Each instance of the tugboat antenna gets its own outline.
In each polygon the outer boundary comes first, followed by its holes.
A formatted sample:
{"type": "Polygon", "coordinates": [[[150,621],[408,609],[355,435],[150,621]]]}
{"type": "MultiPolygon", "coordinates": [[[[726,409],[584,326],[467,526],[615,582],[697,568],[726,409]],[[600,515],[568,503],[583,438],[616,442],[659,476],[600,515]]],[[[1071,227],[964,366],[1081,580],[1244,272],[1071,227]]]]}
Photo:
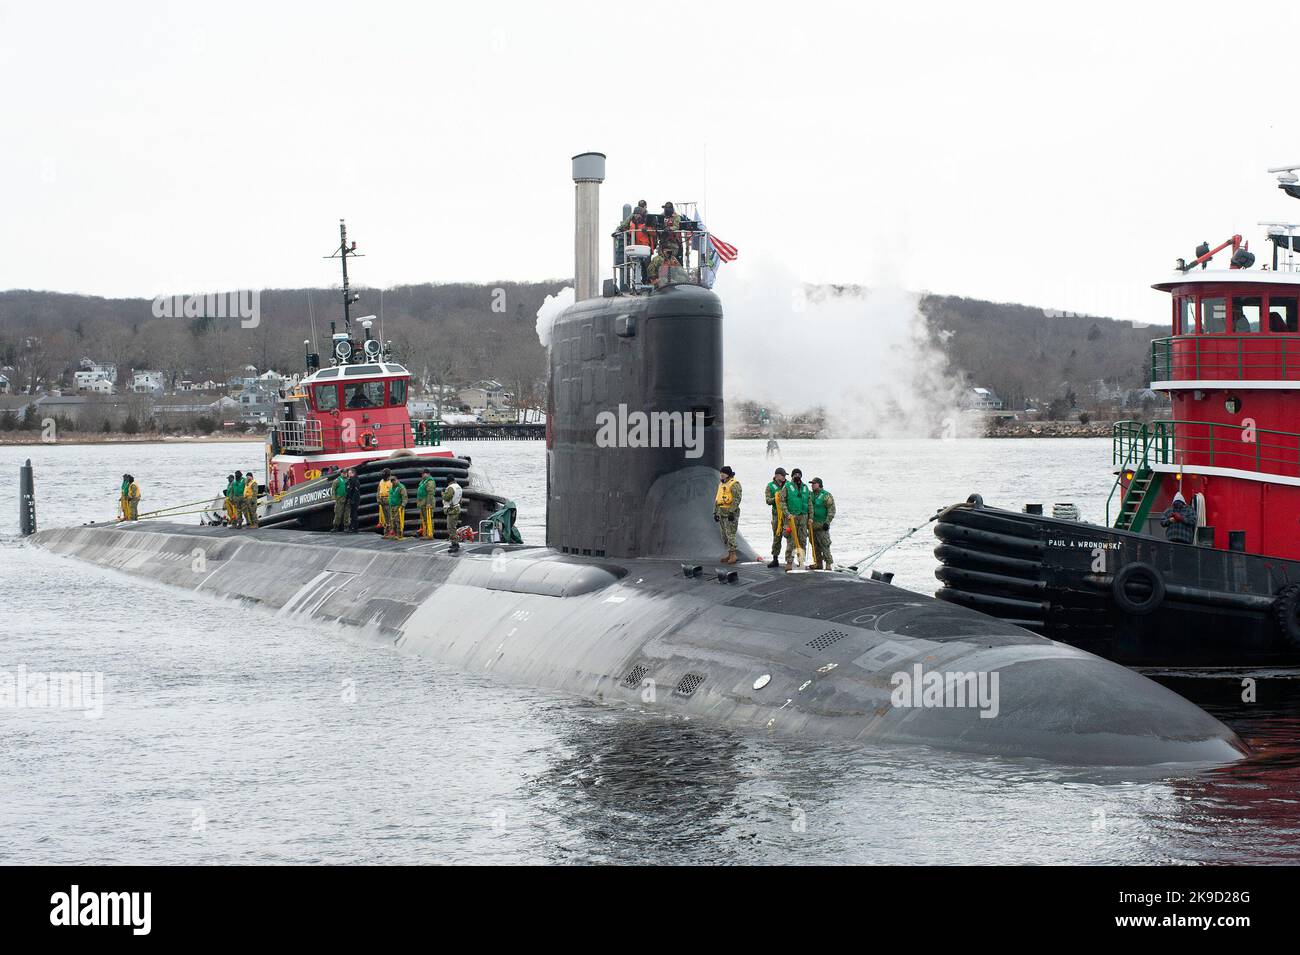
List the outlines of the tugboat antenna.
{"type": "Polygon", "coordinates": [[[356,252],[356,244],[354,240],[349,247],[347,237],[345,220],[340,219],[340,245],[334,254],[325,258],[341,258],[342,272],[342,290],[344,314],[344,331],[350,335],[350,306],[359,300],[359,293],[352,293],[350,289],[347,268],[348,257],[363,257],[363,254],[356,252]]]}

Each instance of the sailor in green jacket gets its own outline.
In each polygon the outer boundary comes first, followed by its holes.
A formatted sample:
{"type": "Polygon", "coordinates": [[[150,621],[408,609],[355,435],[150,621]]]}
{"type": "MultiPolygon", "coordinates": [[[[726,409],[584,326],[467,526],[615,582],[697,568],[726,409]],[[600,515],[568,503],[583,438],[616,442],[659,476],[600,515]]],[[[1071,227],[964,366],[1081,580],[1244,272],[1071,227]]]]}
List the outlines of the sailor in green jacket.
{"type": "Polygon", "coordinates": [[[343,531],[345,527],[348,507],[347,488],[347,482],[343,472],[340,470],[335,472],[335,478],[332,484],[332,494],[334,505],[334,513],[331,532],[343,531]]]}
{"type": "Polygon", "coordinates": [[[245,481],[242,471],[236,470],[230,490],[234,520],[231,527],[238,528],[243,527],[245,511],[242,503],[244,495],[245,481]]]}
{"type": "Polygon", "coordinates": [[[428,540],[432,540],[434,535],[433,526],[433,516],[435,508],[436,483],[429,470],[425,468],[421,473],[421,479],[417,487],[416,497],[421,521],[419,536],[428,540]]]}
{"type": "Polygon", "coordinates": [[[453,476],[448,482],[442,494],[442,498],[447,527],[448,536],[450,541],[449,553],[457,553],[460,548],[457,532],[461,508],[462,490],[453,476]]]}
{"type": "Polygon", "coordinates": [[[821,478],[814,477],[811,482],[812,496],[812,530],[815,553],[812,569],[834,570],[833,559],[831,551],[830,525],[836,514],[834,497],[825,489],[821,478]]]}
{"type": "Polygon", "coordinates": [[[802,482],[802,469],[796,468],[791,471],[790,479],[780,490],[778,497],[783,514],[783,531],[786,541],[785,567],[786,571],[792,570],[796,549],[800,552],[801,560],[807,544],[808,520],[811,513],[811,492],[808,486],[802,482]]]}
{"type": "Polygon", "coordinates": [[[398,479],[394,478],[388,491],[389,532],[387,536],[397,540],[403,539],[405,510],[408,498],[408,493],[403,483],[398,479]]]}
{"type": "Polygon", "coordinates": [[[778,568],[783,534],[783,530],[778,515],[778,507],[776,497],[787,480],[785,468],[779,467],[775,469],[773,478],[765,488],[765,500],[771,510],[771,519],[773,539],[771,547],[772,559],[768,566],[772,568],[778,568]]]}

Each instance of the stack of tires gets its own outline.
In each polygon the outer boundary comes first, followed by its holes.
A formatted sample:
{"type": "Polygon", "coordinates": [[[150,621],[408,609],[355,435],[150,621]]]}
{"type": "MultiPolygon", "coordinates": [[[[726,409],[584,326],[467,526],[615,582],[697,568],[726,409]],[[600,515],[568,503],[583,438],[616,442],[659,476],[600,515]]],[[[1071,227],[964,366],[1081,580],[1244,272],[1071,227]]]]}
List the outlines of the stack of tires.
{"type": "MultiPolygon", "coordinates": [[[[363,530],[378,530],[378,514],[377,487],[386,469],[408,489],[405,524],[406,536],[416,536],[421,522],[415,492],[426,468],[434,480],[440,502],[442,491],[453,478],[463,489],[460,526],[477,530],[478,523],[509,502],[504,498],[470,487],[469,462],[463,459],[443,456],[431,457],[405,455],[373,460],[357,466],[361,497],[358,512],[358,527],[363,530]]],[[[328,497],[306,511],[299,509],[283,513],[269,512],[260,522],[265,526],[283,526],[314,530],[329,529],[333,515],[333,500],[328,497]]],[[[445,515],[440,506],[434,513],[434,538],[447,539],[445,515]]],[[[331,486],[338,475],[327,475],[306,484],[297,485],[293,491],[301,493],[318,483],[323,487],[331,486]]]]}

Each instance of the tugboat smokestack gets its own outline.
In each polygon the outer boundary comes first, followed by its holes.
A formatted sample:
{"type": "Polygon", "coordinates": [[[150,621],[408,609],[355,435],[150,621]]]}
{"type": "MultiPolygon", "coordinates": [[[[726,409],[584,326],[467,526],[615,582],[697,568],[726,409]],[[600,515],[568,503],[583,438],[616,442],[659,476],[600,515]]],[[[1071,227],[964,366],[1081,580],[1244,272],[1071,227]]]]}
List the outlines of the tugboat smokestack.
{"type": "Polygon", "coordinates": [[[576,200],[575,261],[575,300],[580,302],[598,296],[599,250],[599,188],[605,177],[605,154],[596,152],[587,152],[572,157],[572,174],[575,184],[576,200]]]}

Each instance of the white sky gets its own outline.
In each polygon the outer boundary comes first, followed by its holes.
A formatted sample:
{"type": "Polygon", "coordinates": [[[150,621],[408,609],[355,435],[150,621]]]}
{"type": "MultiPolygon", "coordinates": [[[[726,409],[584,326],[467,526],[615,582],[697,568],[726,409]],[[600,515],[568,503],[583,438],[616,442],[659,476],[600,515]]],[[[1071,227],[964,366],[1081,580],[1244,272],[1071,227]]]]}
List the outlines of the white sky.
{"type": "Polygon", "coordinates": [[[571,154],[596,149],[610,156],[601,209],[612,230],[623,201],[705,200],[708,225],[747,256],[777,255],[805,280],[879,283],[1163,323],[1168,299],[1146,288],[1203,239],[1215,243],[1240,230],[1265,254],[1260,220],[1300,219],[1300,205],[1279,193],[1264,168],[1300,160],[1295,103],[1300,17],[1294,4],[1005,4],[515,3],[0,3],[0,83],[6,92],[0,164],[5,232],[0,288],[39,288],[116,296],[333,283],[337,264],[326,262],[342,215],[365,253],[354,274],[364,285],[561,277],[573,274],[571,154]]]}

